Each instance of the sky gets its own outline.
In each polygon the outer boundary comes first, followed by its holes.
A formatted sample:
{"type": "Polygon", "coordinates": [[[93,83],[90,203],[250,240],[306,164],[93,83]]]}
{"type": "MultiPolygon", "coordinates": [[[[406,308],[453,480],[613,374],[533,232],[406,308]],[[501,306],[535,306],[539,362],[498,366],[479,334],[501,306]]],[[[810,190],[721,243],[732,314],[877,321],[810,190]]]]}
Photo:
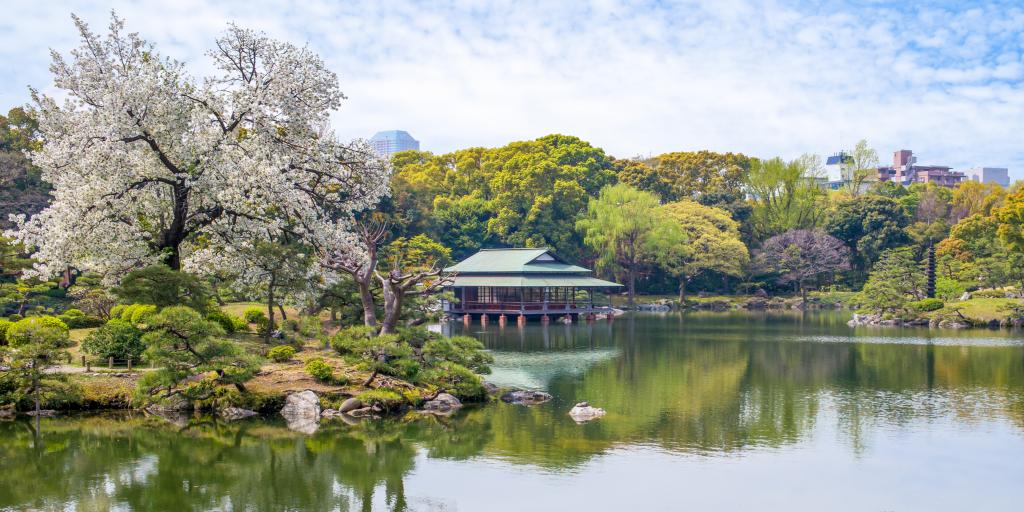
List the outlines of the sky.
{"type": "Polygon", "coordinates": [[[184,62],[195,77],[213,73],[206,51],[230,22],[265,31],[270,36],[311,47],[338,75],[347,99],[331,121],[342,138],[369,138],[378,130],[404,129],[420,140],[422,149],[440,153],[472,146],[497,146],[554,133],[576,135],[620,158],[699,149],[740,152],[753,156],[794,158],[807,152],[826,156],[866,139],[886,164],[896,149],[912,149],[922,164],[1009,167],[1011,177],[1024,179],[1024,2],[815,2],[723,0],[686,2],[555,1],[473,2],[358,1],[242,2],[196,0],[81,2],[5,0],[0,32],[0,111],[29,101],[28,86],[56,95],[49,69],[51,48],[65,55],[79,42],[69,14],[78,13],[96,32],[105,32],[112,9],[163,54],[184,62]]]}

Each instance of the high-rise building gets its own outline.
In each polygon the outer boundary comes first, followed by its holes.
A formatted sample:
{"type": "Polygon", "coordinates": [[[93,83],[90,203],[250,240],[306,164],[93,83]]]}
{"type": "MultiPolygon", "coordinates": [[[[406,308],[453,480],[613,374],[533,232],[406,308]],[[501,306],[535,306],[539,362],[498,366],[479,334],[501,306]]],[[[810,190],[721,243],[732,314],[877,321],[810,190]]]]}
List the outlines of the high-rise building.
{"type": "Polygon", "coordinates": [[[370,140],[370,143],[375,152],[382,157],[388,158],[393,154],[400,151],[420,149],[420,143],[407,132],[402,130],[389,130],[377,132],[370,140]]]}
{"type": "Polygon", "coordinates": [[[983,167],[974,167],[963,171],[967,178],[982,183],[995,183],[1003,187],[1008,187],[1010,183],[1007,168],[983,167]]]}
{"type": "Polygon", "coordinates": [[[949,166],[923,165],[917,164],[917,158],[911,150],[899,150],[894,152],[892,166],[879,168],[879,174],[892,175],[892,180],[905,185],[913,183],[934,183],[948,187],[953,187],[965,178],[963,173],[951,170],[949,166]]]}

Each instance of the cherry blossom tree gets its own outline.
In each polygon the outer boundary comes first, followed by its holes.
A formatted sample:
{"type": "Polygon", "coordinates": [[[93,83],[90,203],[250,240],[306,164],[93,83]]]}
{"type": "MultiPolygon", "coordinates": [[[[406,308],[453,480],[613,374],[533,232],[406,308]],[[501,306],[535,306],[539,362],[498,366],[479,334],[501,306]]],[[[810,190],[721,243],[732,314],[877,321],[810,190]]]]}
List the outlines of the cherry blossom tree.
{"type": "Polygon", "coordinates": [[[114,14],[105,38],[93,33],[81,19],[73,17],[83,43],[67,58],[52,51],[55,85],[67,94],[63,103],[32,90],[43,146],[31,158],[53,186],[53,204],[35,216],[14,218],[17,228],[10,232],[18,241],[36,249],[34,274],[50,276],[71,267],[113,275],[160,261],[175,269],[195,266],[212,252],[211,244],[249,243],[258,233],[288,231],[309,245],[347,252],[356,241],[350,230],[352,213],[375,205],[388,191],[390,166],[361,141],[341,144],[330,130],[328,116],[344,99],[337,78],[312,51],[231,25],[208,53],[218,73],[200,80],[189,75],[182,63],[163,56],[135,33],[125,33],[123,21],[114,14]]]}
{"type": "Polygon", "coordinates": [[[795,284],[799,287],[804,305],[807,300],[807,285],[820,276],[850,269],[850,250],[838,239],[818,230],[796,229],[774,236],[765,241],[755,260],[757,267],[763,272],[778,273],[777,282],[782,285],[795,284]]]}

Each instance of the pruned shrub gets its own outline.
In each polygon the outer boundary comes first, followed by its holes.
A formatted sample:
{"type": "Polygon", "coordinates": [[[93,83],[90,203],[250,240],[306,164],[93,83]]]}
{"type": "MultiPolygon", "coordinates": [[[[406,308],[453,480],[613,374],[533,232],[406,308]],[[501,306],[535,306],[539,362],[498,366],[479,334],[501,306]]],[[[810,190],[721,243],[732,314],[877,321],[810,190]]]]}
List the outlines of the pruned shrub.
{"type": "Polygon", "coordinates": [[[439,363],[444,362],[454,363],[480,374],[490,374],[490,369],[488,365],[493,362],[493,357],[488,353],[484,351],[484,345],[477,339],[466,336],[457,336],[447,337],[437,336],[423,345],[423,354],[428,360],[439,363]]]}
{"type": "Polygon", "coordinates": [[[220,325],[223,330],[228,334],[234,334],[238,329],[238,325],[234,317],[219,309],[212,309],[206,314],[206,319],[215,322],[220,325]]]}
{"type": "Polygon", "coordinates": [[[458,364],[449,362],[443,362],[426,371],[425,380],[443,389],[447,392],[465,401],[479,401],[485,399],[487,395],[481,378],[471,370],[458,364]]]}
{"type": "Polygon", "coordinates": [[[972,298],[1004,298],[1007,292],[1003,290],[999,289],[984,289],[976,291],[971,294],[972,298]]]}
{"type": "Polygon", "coordinates": [[[318,381],[326,383],[332,383],[335,381],[333,368],[329,365],[321,358],[314,358],[307,361],[304,368],[306,373],[318,381]]]}
{"type": "Polygon", "coordinates": [[[62,321],[71,329],[97,327],[103,325],[104,321],[100,318],[88,316],[83,312],[81,310],[72,308],[67,310],[57,317],[62,321]]]}
{"type": "Polygon", "coordinates": [[[270,349],[267,354],[268,358],[276,362],[282,363],[291,360],[294,356],[296,352],[294,347],[287,345],[279,345],[270,349]]]}
{"type": "Polygon", "coordinates": [[[146,347],[142,340],[142,331],[126,321],[118,319],[113,319],[86,336],[82,343],[82,350],[89,354],[103,358],[130,359],[137,361],[146,347]]]}
{"type": "Polygon", "coordinates": [[[109,314],[110,318],[122,318],[123,311],[128,306],[123,304],[119,304],[112,307],[109,314]]]}
{"type": "Polygon", "coordinates": [[[926,312],[938,310],[943,308],[944,304],[942,300],[937,298],[926,298],[921,300],[909,303],[908,305],[911,310],[921,312],[926,312]]]}
{"type": "Polygon", "coordinates": [[[406,398],[399,392],[390,388],[380,388],[363,392],[355,397],[367,406],[375,406],[386,412],[392,412],[402,409],[406,404],[406,398]]]}
{"type": "Polygon", "coordinates": [[[952,301],[957,300],[962,296],[965,291],[965,287],[958,281],[950,278],[941,277],[936,279],[935,286],[935,293],[937,297],[944,301],[952,301]]]}
{"type": "Polygon", "coordinates": [[[243,317],[245,321],[252,324],[256,324],[260,322],[260,320],[267,321],[267,317],[265,313],[261,308],[251,307],[244,310],[243,317]]]}
{"type": "Polygon", "coordinates": [[[33,316],[15,322],[6,329],[6,339],[8,344],[14,347],[31,344],[40,344],[58,347],[65,347],[70,346],[68,326],[58,318],[50,316],[33,316]]]}

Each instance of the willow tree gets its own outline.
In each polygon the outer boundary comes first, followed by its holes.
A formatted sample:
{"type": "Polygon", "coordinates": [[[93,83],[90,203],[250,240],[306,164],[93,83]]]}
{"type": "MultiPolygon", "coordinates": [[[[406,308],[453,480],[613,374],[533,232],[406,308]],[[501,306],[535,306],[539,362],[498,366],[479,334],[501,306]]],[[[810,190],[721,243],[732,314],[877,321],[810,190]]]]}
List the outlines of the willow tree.
{"type": "Polygon", "coordinates": [[[818,224],[825,212],[824,203],[827,198],[825,191],[817,184],[816,179],[820,177],[820,159],[811,155],[805,155],[798,159],[788,162],[778,158],[757,162],[751,169],[747,183],[749,193],[754,197],[754,209],[752,218],[755,234],[760,238],[765,238],[788,230],[812,228],[818,224]]]}
{"type": "Polygon", "coordinates": [[[577,228],[583,233],[585,243],[598,253],[597,263],[600,268],[613,272],[620,272],[626,276],[629,306],[633,307],[635,303],[635,285],[637,276],[642,268],[654,262],[657,253],[669,235],[662,217],[658,197],[651,193],[642,191],[625,184],[616,184],[602,189],[598,197],[590,200],[586,214],[577,223],[577,228]]]}
{"type": "Polygon", "coordinates": [[[730,276],[742,276],[749,259],[748,249],[740,239],[739,226],[725,210],[699,204],[689,199],[661,206],[666,218],[666,226],[672,231],[664,248],[656,254],[660,265],[679,279],[679,304],[685,303],[687,283],[706,273],[713,272],[730,276]]]}
{"type": "Polygon", "coordinates": [[[69,267],[109,273],[163,261],[173,269],[184,268],[208,240],[251,240],[255,233],[288,229],[318,245],[332,245],[343,250],[353,242],[348,230],[351,213],[374,205],[387,191],[389,165],[373,155],[366,143],[340,143],[329,129],[329,115],[344,98],[335,75],[314,52],[231,25],[208,53],[216,73],[200,80],[190,76],[182,63],[160,55],[154,46],[133,33],[124,33],[124,23],[114,15],[105,38],[93,33],[81,19],[73,17],[82,41],[68,59],[53,51],[53,80],[67,100],[60,102],[32,89],[43,147],[32,154],[32,162],[42,169],[43,179],[53,185],[53,201],[48,208],[31,218],[19,217],[14,235],[21,243],[37,249],[35,274],[50,275],[69,267]]]}

